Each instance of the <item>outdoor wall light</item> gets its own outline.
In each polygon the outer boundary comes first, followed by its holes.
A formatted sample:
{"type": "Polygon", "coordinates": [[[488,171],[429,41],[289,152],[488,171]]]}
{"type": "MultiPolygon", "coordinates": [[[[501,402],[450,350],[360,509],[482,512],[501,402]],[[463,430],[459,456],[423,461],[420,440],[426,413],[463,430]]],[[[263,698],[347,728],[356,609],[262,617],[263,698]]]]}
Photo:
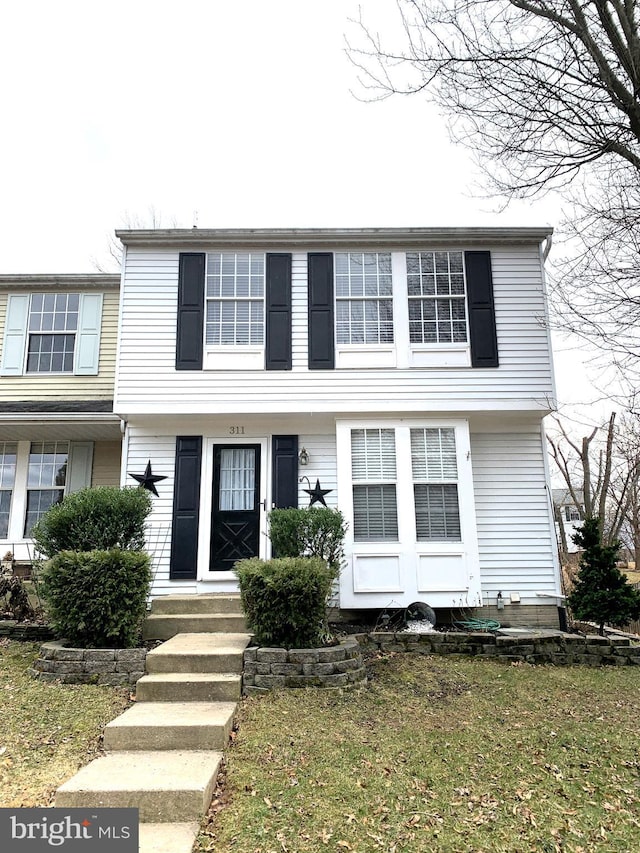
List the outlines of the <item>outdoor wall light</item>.
{"type": "Polygon", "coordinates": [[[299,453],[299,462],[300,466],[307,466],[309,461],[309,454],[303,445],[299,453]]]}

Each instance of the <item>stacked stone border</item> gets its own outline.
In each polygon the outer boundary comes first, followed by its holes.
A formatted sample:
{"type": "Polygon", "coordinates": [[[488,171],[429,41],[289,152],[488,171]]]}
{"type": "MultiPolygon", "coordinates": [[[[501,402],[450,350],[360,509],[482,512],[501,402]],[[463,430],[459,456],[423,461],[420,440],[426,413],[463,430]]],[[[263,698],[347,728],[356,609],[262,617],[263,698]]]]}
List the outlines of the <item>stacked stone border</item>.
{"type": "Polygon", "coordinates": [[[43,644],[30,672],[33,677],[43,681],[58,681],[69,684],[93,684],[114,686],[135,684],[144,674],[147,648],[121,649],[86,649],[70,647],[62,641],[54,641],[43,644]]]}
{"type": "Polygon", "coordinates": [[[451,654],[498,659],[510,662],[561,665],[581,664],[591,666],[614,665],[640,665],[640,643],[633,644],[629,637],[603,637],[596,635],[563,634],[555,636],[504,636],[481,632],[462,633],[458,632],[417,634],[376,632],[354,635],[365,654],[380,652],[402,652],[443,655],[451,654]]]}
{"type": "Polygon", "coordinates": [[[325,688],[353,689],[366,683],[366,670],[363,660],[363,651],[355,635],[344,640],[338,645],[319,648],[299,649],[290,649],[259,647],[249,647],[244,652],[243,692],[248,695],[278,688],[298,688],[310,686],[325,688]]]}
{"type": "Polygon", "coordinates": [[[0,620],[0,637],[18,641],[26,641],[43,642],[52,639],[54,634],[50,627],[46,625],[24,622],[19,622],[15,620],[0,620]]]}

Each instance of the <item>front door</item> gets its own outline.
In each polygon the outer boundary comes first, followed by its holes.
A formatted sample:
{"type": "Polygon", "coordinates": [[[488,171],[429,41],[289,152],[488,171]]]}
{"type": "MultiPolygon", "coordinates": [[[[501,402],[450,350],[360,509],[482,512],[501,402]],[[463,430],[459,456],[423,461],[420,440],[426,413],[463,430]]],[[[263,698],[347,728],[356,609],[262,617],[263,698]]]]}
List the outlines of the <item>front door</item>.
{"type": "Polygon", "coordinates": [[[214,445],[214,459],[210,567],[210,571],[227,571],[232,569],[236,561],[259,555],[260,502],[259,498],[260,476],[260,444],[254,445],[214,445]]]}

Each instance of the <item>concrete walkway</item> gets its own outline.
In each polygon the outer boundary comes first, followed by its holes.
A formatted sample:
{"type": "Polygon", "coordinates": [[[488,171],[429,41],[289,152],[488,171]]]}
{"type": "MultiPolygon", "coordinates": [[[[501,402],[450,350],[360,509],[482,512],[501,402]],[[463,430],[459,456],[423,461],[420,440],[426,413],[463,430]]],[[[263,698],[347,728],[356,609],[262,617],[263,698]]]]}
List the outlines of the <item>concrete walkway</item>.
{"type": "Polygon", "coordinates": [[[223,750],[227,744],[241,690],[242,654],[251,637],[244,630],[239,596],[202,595],[198,596],[166,596],[155,600],[145,626],[145,638],[167,640],[147,655],[145,676],[139,680],[136,689],[137,703],[106,726],[104,736],[106,755],[91,762],[58,789],[54,805],[62,807],[137,807],[140,811],[140,853],[190,853],[202,818],[211,803],[223,750]]]}

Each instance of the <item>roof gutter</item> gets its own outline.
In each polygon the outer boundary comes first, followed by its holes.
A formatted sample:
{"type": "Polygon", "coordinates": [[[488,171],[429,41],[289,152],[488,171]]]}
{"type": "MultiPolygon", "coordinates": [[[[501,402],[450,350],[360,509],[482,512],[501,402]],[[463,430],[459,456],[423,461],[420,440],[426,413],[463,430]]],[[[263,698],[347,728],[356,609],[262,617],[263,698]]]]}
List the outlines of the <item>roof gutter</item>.
{"type": "Polygon", "coordinates": [[[539,244],[550,237],[553,231],[551,227],[535,228],[461,228],[377,228],[355,229],[189,229],[121,230],[115,232],[117,237],[127,246],[161,246],[170,248],[232,246],[242,247],[249,246],[324,248],[334,248],[342,246],[389,246],[418,247],[430,244],[464,247],[523,243],[539,244]]]}

